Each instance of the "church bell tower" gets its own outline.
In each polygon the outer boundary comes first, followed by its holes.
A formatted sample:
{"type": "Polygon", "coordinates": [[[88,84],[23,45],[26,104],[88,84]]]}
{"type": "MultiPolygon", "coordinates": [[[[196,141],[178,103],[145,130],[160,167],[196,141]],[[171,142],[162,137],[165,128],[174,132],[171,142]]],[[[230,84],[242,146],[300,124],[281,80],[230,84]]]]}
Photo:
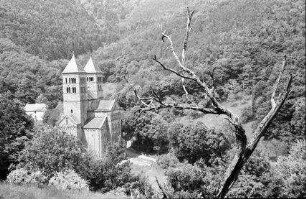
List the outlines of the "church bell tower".
{"type": "Polygon", "coordinates": [[[63,102],[64,114],[70,116],[74,119],[76,123],[80,124],[83,126],[87,118],[87,91],[86,72],[82,68],[78,67],[76,62],[74,54],[71,59],[62,73],[63,85],[63,102]]]}
{"type": "Polygon", "coordinates": [[[103,97],[103,92],[102,88],[103,80],[103,74],[99,67],[96,67],[93,62],[91,56],[89,60],[87,63],[84,68],[84,69],[87,74],[87,88],[89,95],[93,97],[94,99],[98,99],[103,97]]]}

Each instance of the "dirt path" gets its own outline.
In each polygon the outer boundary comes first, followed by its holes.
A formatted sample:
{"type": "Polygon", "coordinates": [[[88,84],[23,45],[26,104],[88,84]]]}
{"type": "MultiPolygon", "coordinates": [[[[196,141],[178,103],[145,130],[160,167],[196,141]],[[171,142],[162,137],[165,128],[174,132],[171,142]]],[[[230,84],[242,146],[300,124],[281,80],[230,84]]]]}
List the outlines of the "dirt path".
{"type": "Polygon", "coordinates": [[[131,149],[127,149],[126,151],[128,156],[128,160],[132,163],[132,173],[136,175],[140,174],[146,177],[146,178],[151,185],[154,190],[155,193],[158,193],[158,195],[162,196],[161,190],[160,190],[156,181],[156,177],[160,183],[161,184],[163,184],[167,182],[167,177],[164,173],[163,169],[162,169],[158,166],[156,162],[156,158],[151,157],[146,155],[140,154],[135,151],[131,149]]]}

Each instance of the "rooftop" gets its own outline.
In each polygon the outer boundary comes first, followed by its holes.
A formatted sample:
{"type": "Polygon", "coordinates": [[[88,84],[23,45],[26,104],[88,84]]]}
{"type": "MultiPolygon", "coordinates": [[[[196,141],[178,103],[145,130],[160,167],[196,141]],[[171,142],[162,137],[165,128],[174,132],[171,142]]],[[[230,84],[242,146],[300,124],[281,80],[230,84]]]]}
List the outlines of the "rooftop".
{"type": "Polygon", "coordinates": [[[116,100],[100,100],[99,104],[96,110],[99,111],[111,111],[114,105],[115,101],[116,100]]]}
{"type": "Polygon", "coordinates": [[[103,117],[98,117],[91,119],[88,123],[84,125],[84,129],[101,129],[103,125],[106,120],[107,117],[105,116],[103,117]]]}
{"type": "Polygon", "coordinates": [[[47,110],[47,105],[42,103],[38,103],[36,104],[26,104],[26,106],[24,108],[25,111],[28,112],[36,112],[34,111],[39,112],[43,112],[47,110]]]}
{"type": "Polygon", "coordinates": [[[102,72],[99,67],[96,67],[93,63],[93,61],[91,57],[90,58],[84,68],[85,72],[89,73],[93,73],[102,72]]]}
{"type": "Polygon", "coordinates": [[[70,73],[74,73],[85,72],[82,68],[77,65],[74,54],[73,55],[71,59],[64,70],[63,71],[62,73],[65,74],[70,73]]]}

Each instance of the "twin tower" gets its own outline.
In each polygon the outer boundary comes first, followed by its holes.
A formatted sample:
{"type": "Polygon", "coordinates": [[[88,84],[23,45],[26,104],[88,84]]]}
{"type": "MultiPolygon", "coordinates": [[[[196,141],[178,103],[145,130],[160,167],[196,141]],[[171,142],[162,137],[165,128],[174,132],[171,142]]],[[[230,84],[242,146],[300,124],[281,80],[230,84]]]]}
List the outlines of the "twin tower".
{"type": "MultiPolygon", "coordinates": [[[[84,69],[78,66],[75,59],[74,55],[62,73],[63,83],[63,114],[57,125],[65,132],[78,137],[87,149],[97,155],[97,157],[101,158],[109,145],[120,140],[121,136],[121,110],[115,99],[104,99],[103,85],[103,75],[100,69],[94,66],[92,59],[90,58],[84,69]]],[[[106,85],[104,85],[105,88],[108,89],[106,85]]]]}
{"type": "Polygon", "coordinates": [[[94,66],[91,56],[84,69],[80,67],[76,64],[75,56],[73,54],[72,58],[62,73],[63,83],[63,99],[64,115],[73,115],[77,123],[79,123],[83,126],[88,118],[87,113],[90,107],[89,108],[88,100],[94,100],[101,99],[103,96],[102,86],[103,80],[103,75],[100,69],[94,66]]]}

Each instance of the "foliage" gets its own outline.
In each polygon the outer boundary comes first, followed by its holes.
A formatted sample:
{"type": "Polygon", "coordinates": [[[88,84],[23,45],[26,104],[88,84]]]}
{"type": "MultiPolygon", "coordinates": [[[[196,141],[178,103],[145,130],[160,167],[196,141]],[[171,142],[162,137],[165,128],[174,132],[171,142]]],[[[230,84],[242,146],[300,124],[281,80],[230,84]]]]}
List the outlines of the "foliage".
{"type": "MultiPolygon", "coordinates": [[[[1,62],[0,63],[0,93],[10,92],[14,98],[16,98],[23,103],[35,103],[37,97],[43,95],[45,98],[44,102],[51,108],[55,106],[60,99],[62,94],[61,91],[61,81],[58,73],[60,68],[57,68],[57,64],[60,63],[62,67],[69,62],[65,61],[59,61],[49,62],[27,53],[21,50],[9,49],[3,51],[0,55],[1,62]]],[[[2,41],[0,37],[0,43],[2,41]]]]}
{"type": "Polygon", "coordinates": [[[69,190],[89,190],[88,186],[86,181],[81,178],[75,171],[71,170],[67,170],[65,171],[59,172],[54,175],[49,181],[49,185],[54,186],[58,189],[69,190]]]}
{"type": "Polygon", "coordinates": [[[201,197],[208,198],[214,197],[217,192],[221,182],[222,178],[223,168],[220,170],[219,166],[212,167],[208,167],[204,165],[206,164],[192,165],[186,162],[181,164],[175,168],[171,168],[166,171],[167,176],[172,189],[170,191],[171,197],[176,198],[197,198],[201,197]]]}
{"type": "Polygon", "coordinates": [[[279,198],[295,198],[304,197],[306,192],[305,187],[305,165],[306,150],[305,140],[300,140],[292,145],[289,155],[285,156],[279,156],[277,162],[269,162],[266,157],[262,155],[262,153],[257,151],[250,159],[244,168],[242,173],[233,187],[229,192],[229,197],[244,197],[279,198]]]}
{"type": "Polygon", "coordinates": [[[233,188],[229,191],[228,195],[229,197],[240,198],[255,198],[259,197],[261,198],[265,196],[260,194],[264,188],[264,185],[256,180],[253,175],[241,175],[233,188]]]}
{"type": "Polygon", "coordinates": [[[172,168],[178,166],[179,162],[179,161],[176,156],[172,153],[168,153],[163,155],[158,156],[157,163],[161,168],[166,169],[172,168]]]}
{"type": "MultiPolygon", "coordinates": [[[[59,190],[54,187],[46,186],[42,188],[35,185],[18,185],[7,183],[2,182],[1,184],[0,182],[0,198],[7,199],[22,199],[26,198],[37,199],[49,198],[58,199],[85,199],[83,198],[90,199],[102,199],[115,198],[119,196],[113,195],[108,195],[102,194],[98,192],[83,191],[67,190],[59,190]]],[[[125,195],[120,197],[121,198],[128,198],[125,195]]]]}
{"type": "MultiPolygon", "coordinates": [[[[132,176],[130,165],[128,162],[121,164],[120,162],[125,159],[124,149],[119,145],[113,145],[109,147],[105,156],[101,159],[97,159],[89,154],[83,147],[77,138],[60,131],[59,129],[42,126],[36,130],[35,134],[32,140],[28,142],[20,157],[20,163],[17,167],[28,169],[26,170],[32,171],[39,170],[44,172],[49,179],[57,175],[54,182],[60,182],[61,176],[66,179],[70,174],[64,171],[73,170],[82,178],[87,181],[90,189],[97,191],[106,192],[121,187],[128,189],[136,185],[139,180],[139,176],[132,176]],[[64,173],[58,174],[63,171],[64,173]]],[[[67,186],[64,183],[63,186],[67,186]]]]}
{"type": "Polygon", "coordinates": [[[231,197],[235,197],[242,198],[246,197],[248,198],[259,197],[264,198],[262,197],[267,197],[267,194],[265,189],[265,185],[271,181],[273,179],[271,175],[271,166],[269,161],[268,160],[260,151],[256,150],[253,155],[252,155],[243,169],[242,172],[237,181],[233,186],[233,188],[229,191],[228,196],[231,197]]]}
{"type": "Polygon", "coordinates": [[[13,0],[8,2],[2,1],[0,5],[0,12],[2,17],[1,26],[0,37],[8,38],[16,44],[23,47],[29,54],[37,55],[41,58],[49,60],[53,60],[63,58],[68,58],[74,50],[78,54],[82,54],[97,49],[106,40],[93,19],[88,15],[84,8],[72,0],[42,1],[29,1],[25,2],[20,0],[13,0]]]}
{"type": "Polygon", "coordinates": [[[194,123],[190,123],[185,125],[178,123],[174,123],[169,129],[169,136],[170,144],[179,160],[184,160],[185,158],[188,162],[193,163],[201,158],[209,165],[215,158],[220,157],[226,153],[224,152],[230,148],[230,144],[226,137],[221,133],[216,132],[213,130],[208,130],[206,126],[201,122],[194,123]]]}
{"type": "Polygon", "coordinates": [[[45,113],[43,117],[43,121],[44,123],[49,125],[51,126],[55,126],[57,122],[60,118],[59,115],[63,113],[63,105],[62,103],[58,103],[58,105],[53,109],[48,109],[45,113]]]}
{"type": "Polygon", "coordinates": [[[241,117],[241,122],[243,123],[247,123],[253,120],[251,119],[254,119],[254,116],[252,111],[252,107],[247,107],[243,109],[242,112],[241,116],[240,119],[241,117]]]}
{"type": "Polygon", "coordinates": [[[22,168],[20,169],[18,169],[11,171],[7,177],[7,182],[15,184],[43,184],[47,182],[47,177],[40,171],[31,172],[22,168]]]}
{"type": "MultiPolygon", "coordinates": [[[[95,191],[99,191],[104,193],[117,188],[120,187],[124,187],[125,189],[129,189],[133,184],[134,183],[138,181],[138,177],[132,175],[130,166],[128,162],[122,164],[118,164],[118,162],[114,161],[110,158],[105,158],[107,159],[99,160],[95,161],[91,163],[83,174],[82,174],[84,177],[89,183],[90,188],[95,191]]],[[[111,157],[115,158],[114,156],[111,157]]]]}
{"type": "Polygon", "coordinates": [[[19,158],[20,163],[18,167],[24,168],[30,170],[39,170],[44,171],[48,178],[52,177],[56,172],[60,172],[67,169],[72,169],[78,172],[86,168],[86,161],[88,161],[87,155],[85,152],[77,138],[71,135],[66,134],[58,129],[46,127],[43,126],[36,129],[33,139],[27,143],[19,158]]]}
{"type": "Polygon", "coordinates": [[[276,180],[273,182],[271,182],[272,187],[276,188],[280,191],[278,193],[280,197],[301,198],[306,196],[306,166],[305,162],[306,158],[306,144],[305,140],[300,140],[293,144],[291,148],[288,156],[280,156],[277,161],[275,165],[273,165],[272,170],[273,175],[274,175],[276,180]],[[276,184],[276,182],[281,182],[280,184],[276,184]]]}
{"type": "Polygon", "coordinates": [[[8,93],[5,95],[0,94],[0,160],[1,158],[0,165],[0,179],[5,179],[7,174],[8,174],[10,165],[13,166],[18,163],[18,156],[20,152],[24,147],[24,143],[32,137],[33,122],[25,113],[20,106],[20,104],[13,101],[10,94],[8,93]]]}

